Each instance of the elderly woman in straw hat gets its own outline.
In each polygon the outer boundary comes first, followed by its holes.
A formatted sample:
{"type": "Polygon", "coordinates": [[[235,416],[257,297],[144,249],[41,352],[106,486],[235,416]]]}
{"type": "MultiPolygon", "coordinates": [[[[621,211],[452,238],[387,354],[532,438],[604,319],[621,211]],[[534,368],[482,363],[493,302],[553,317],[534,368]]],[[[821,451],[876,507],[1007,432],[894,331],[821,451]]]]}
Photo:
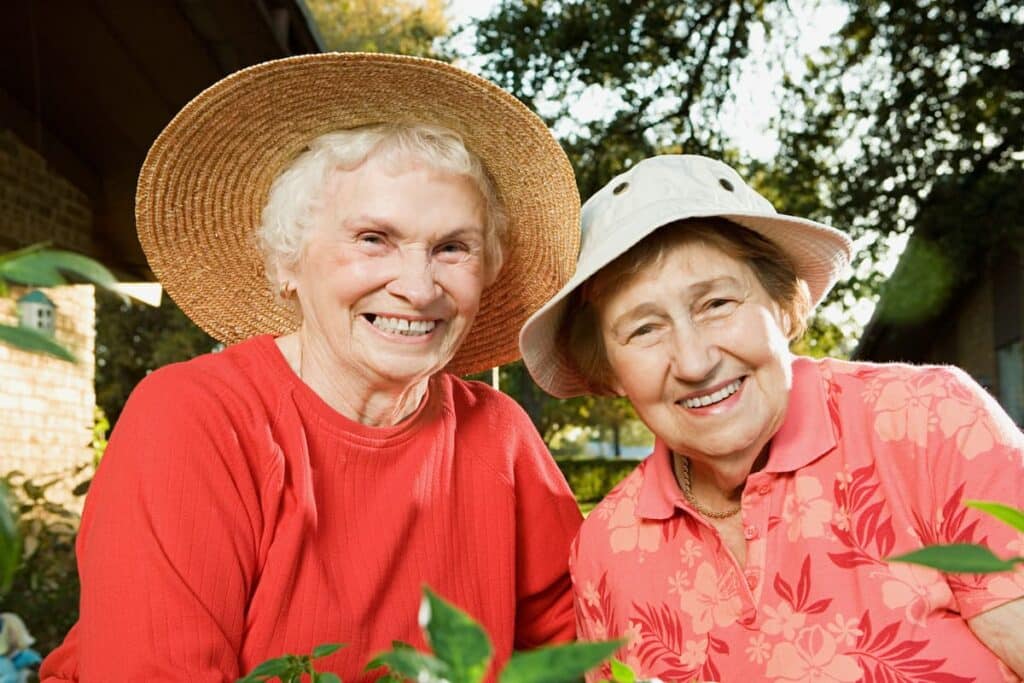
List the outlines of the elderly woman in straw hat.
{"type": "Polygon", "coordinates": [[[541,121],[511,96],[484,80],[439,62],[385,55],[334,54],[299,57],[257,65],[218,82],[190,103],[156,140],[141,172],[137,201],[138,234],[154,271],[181,308],[204,329],[230,345],[224,351],[159,370],[140,383],[124,410],[90,492],[77,547],[82,591],[80,620],[42,669],[43,681],[231,681],[268,657],[305,652],[326,641],[348,644],[321,664],[350,682],[364,680],[367,659],[397,640],[423,645],[416,617],[423,584],[469,611],[491,633],[498,663],[513,651],[574,637],[567,555],[581,518],[572,494],[522,409],[488,386],[458,378],[517,358],[516,333],[528,314],[568,278],[578,243],[578,196],[568,160],[541,121]]]}
{"type": "Polygon", "coordinates": [[[1017,506],[1024,504],[1024,438],[1001,409],[966,374],[953,368],[880,365],[794,357],[788,347],[850,259],[851,244],[843,234],[812,221],[780,215],[728,166],[702,156],[662,156],[641,161],[596,194],[583,208],[583,243],[576,274],[525,326],[520,338],[526,364],[540,386],[560,398],[586,393],[627,396],[656,438],[654,452],[585,520],[570,559],[581,638],[625,637],[620,656],[644,675],[670,680],[773,681],[1002,681],[1024,672],[1024,575],[947,575],[885,558],[935,542],[984,542],[994,550],[1021,555],[1020,538],[1005,526],[961,506],[966,498],[985,498],[1017,506]]]}

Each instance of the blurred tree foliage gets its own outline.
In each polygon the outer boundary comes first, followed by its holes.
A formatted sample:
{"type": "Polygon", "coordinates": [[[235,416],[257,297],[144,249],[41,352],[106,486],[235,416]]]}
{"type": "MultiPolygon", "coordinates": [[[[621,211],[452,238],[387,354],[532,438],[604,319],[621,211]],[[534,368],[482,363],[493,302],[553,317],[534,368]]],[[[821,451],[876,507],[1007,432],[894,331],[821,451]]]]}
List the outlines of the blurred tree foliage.
{"type": "MultiPolygon", "coordinates": [[[[1021,243],[1024,176],[1024,8],[1015,0],[863,0],[848,3],[850,15],[835,41],[818,57],[808,61],[806,77],[787,81],[788,100],[778,116],[782,148],[773,170],[779,181],[804,189],[804,196],[819,199],[799,208],[805,214],[845,226],[855,235],[885,236],[913,229],[915,237],[886,295],[887,310],[900,319],[926,317],[940,311],[955,284],[972,278],[996,245],[1021,243]]],[[[843,297],[872,295],[881,285],[878,272],[863,266],[850,286],[835,293],[843,297]]],[[[884,241],[877,237],[860,255],[861,263],[875,260],[884,241]]]]}
{"type": "Polygon", "coordinates": [[[754,24],[770,31],[771,25],[764,21],[765,0],[695,0],[683,3],[672,0],[533,1],[503,0],[492,14],[478,23],[476,44],[484,74],[516,95],[553,125],[575,168],[582,197],[588,197],[631,163],[656,153],[683,152],[733,158],[717,117],[729,96],[733,73],[748,52],[749,35],[754,24]],[[608,111],[594,120],[584,120],[573,108],[582,95],[601,98],[608,111]]]}
{"type": "MultiPolygon", "coordinates": [[[[768,163],[745,159],[732,148],[720,115],[748,55],[751,34],[791,36],[801,30],[787,4],[777,0],[697,1],[568,0],[503,0],[492,15],[479,24],[476,43],[484,73],[540,111],[562,140],[577,171],[581,193],[585,198],[636,160],[660,152],[704,153],[739,165],[753,185],[768,196],[780,211],[818,219],[863,238],[855,276],[835,289],[829,300],[849,309],[857,300],[877,295],[883,279],[874,266],[892,235],[913,229],[924,246],[910,251],[895,279],[888,295],[894,315],[930,315],[940,309],[957,281],[973,276],[996,245],[1021,243],[1024,170],[1024,11],[1016,0],[847,0],[848,19],[826,49],[793,65],[789,39],[778,54],[759,55],[789,70],[781,88],[783,101],[775,120],[780,142],[779,154],[768,163]],[[601,102],[602,113],[595,120],[581,119],[580,98],[601,102]],[[927,293],[914,273],[929,273],[927,293]]],[[[843,354],[851,346],[840,328],[816,320],[800,350],[816,354],[843,354]]]]}
{"type": "Polygon", "coordinates": [[[97,402],[111,424],[115,424],[129,394],[136,384],[151,371],[170,363],[186,360],[218,348],[218,342],[194,325],[168,297],[164,297],[159,308],[126,301],[98,290],[97,297],[96,386],[97,402]]]}
{"type": "Polygon", "coordinates": [[[338,51],[385,52],[419,56],[435,56],[432,49],[434,39],[449,32],[444,0],[305,0],[313,15],[327,50],[338,51]]]}

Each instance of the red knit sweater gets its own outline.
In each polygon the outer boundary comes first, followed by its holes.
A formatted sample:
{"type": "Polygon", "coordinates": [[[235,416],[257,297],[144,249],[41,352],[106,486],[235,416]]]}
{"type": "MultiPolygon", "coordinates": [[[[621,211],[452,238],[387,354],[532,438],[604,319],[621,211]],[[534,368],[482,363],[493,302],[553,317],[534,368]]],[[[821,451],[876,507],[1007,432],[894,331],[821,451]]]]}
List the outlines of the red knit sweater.
{"type": "Polygon", "coordinates": [[[320,670],[337,672],[348,683],[377,678],[361,672],[367,661],[397,638],[425,648],[416,620],[422,585],[428,585],[475,617],[491,633],[498,665],[516,650],[573,638],[574,625],[567,566],[568,546],[582,520],[569,489],[525,414],[511,399],[485,386],[446,375],[436,376],[419,411],[396,427],[372,428],[352,422],[331,409],[293,373],[270,336],[154,372],[141,383],[127,403],[89,494],[77,547],[82,589],[80,620],[42,666],[43,681],[232,681],[269,657],[308,652],[322,642],[345,642],[348,646],[320,663],[320,670]]]}

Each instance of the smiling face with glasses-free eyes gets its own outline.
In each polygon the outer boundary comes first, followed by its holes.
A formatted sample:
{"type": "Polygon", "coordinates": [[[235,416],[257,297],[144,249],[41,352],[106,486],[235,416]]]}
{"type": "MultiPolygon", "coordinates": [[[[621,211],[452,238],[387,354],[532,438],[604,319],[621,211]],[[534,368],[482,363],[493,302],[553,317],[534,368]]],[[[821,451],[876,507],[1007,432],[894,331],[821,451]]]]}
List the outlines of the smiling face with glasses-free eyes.
{"type": "Polygon", "coordinates": [[[672,246],[663,259],[646,267],[612,291],[598,307],[601,332],[616,392],[629,397],[643,421],[675,452],[704,462],[724,459],[740,461],[756,457],[781,425],[786,409],[791,378],[787,335],[788,321],[747,264],[708,244],[693,242],[672,246]]]}
{"type": "Polygon", "coordinates": [[[284,274],[293,283],[302,313],[302,333],[310,346],[302,367],[320,375],[352,377],[367,387],[405,386],[436,373],[450,361],[475,320],[484,287],[489,284],[484,252],[484,202],[470,178],[435,170],[415,160],[397,163],[372,156],[353,170],[331,172],[298,265],[284,274]]]}

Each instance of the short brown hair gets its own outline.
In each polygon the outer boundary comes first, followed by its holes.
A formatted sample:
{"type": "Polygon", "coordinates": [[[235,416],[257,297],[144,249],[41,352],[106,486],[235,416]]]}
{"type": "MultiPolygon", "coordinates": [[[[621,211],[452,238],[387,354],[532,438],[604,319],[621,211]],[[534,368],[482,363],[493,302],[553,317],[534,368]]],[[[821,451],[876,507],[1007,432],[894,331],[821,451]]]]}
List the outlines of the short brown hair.
{"type": "Polygon", "coordinates": [[[806,283],[797,276],[791,260],[776,244],[757,233],[725,219],[714,217],[688,219],[668,224],[660,228],[603,268],[573,292],[568,301],[558,334],[559,345],[568,360],[588,382],[590,390],[595,394],[610,395],[614,393],[610,387],[611,374],[600,328],[598,309],[611,292],[630,281],[647,266],[660,264],[670,251],[687,244],[700,243],[718,250],[748,265],[753,271],[761,285],[790,321],[790,329],[786,331],[791,342],[797,340],[806,330],[806,319],[811,310],[810,297],[806,283]]]}

